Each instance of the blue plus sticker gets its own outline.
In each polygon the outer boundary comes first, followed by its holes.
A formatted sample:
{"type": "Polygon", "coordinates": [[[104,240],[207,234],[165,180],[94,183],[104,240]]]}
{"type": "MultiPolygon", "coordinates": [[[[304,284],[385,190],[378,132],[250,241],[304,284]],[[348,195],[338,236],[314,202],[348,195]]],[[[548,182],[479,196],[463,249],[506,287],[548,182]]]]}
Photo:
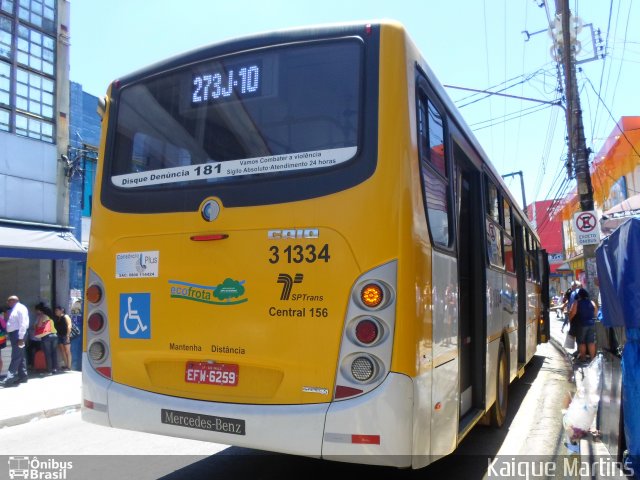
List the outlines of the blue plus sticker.
{"type": "Polygon", "coordinates": [[[120,313],[119,317],[120,329],[120,338],[151,339],[150,293],[124,293],[120,295],[120,313]]]}

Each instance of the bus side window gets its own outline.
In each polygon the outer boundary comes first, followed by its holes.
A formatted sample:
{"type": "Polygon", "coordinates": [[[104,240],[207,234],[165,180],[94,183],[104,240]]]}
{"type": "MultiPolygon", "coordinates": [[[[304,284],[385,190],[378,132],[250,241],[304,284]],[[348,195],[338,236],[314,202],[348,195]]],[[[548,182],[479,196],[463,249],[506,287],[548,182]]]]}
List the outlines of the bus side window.
{"type": "Polygon", "coordinates": [[[527,230],[526,235],[526,256],[527,278],[530,281],[536,281],[537,276],[536,271],[537,265],[536,259],[537,255],[536,250],[536,242],[529,230],[527,230]]]}
{"type": "Polygon", "coordinates": [[[484,177],[486,178],[486,186],[487,216],[497,223],[500,221],[499,210],[498,192],[496,187],[488,177],[484,177]]]}
{"type": "Polygon", "coordinates": [[[492,265],[500,268],[504,267],[503,259],[504,260],[502,248],[503,248],[503,231],[500,224],[499,199],[497,188],[489,178],[485,176],[486,208],[486,238],[487,252],[489,260],[492,265]]]}
{"type": "Polygon", "coordinates": [[[433,242],[440,247],[450,248],[451,240],[451,224],[450,220],[451,210],[449,199],[449,183],[447,169],[447,152],[445,148],[443,117],[432,102],[420,95],[418,102],[418,129],[420,168],[424,200],[427,213],[429,226],[433,242]]]}
{"type": "Polygon", "coordinates": [[[511,207],[509,203],[506,199],[503,199],[503,214],[504,238],[504,257],[505,267],[508,272],[515,273],[515,266],[513,246],[512,218],[511,207]]]}

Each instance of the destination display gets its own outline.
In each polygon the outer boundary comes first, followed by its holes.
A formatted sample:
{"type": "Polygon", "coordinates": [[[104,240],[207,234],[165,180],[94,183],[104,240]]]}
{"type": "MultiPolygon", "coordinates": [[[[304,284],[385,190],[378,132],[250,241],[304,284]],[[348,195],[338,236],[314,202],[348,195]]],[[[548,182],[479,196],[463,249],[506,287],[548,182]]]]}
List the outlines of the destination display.
{"type": "Polygon", "coordinates": [[[192,83],[191,102],[192,106],[209,105],[216,102],[234,98],[239,99],[250,97],[259,97],[262,91],[261,86],[261,62],[253,62],[249,64],[223,68],[219,63],[216,69],[206,72],[192,74],[192,83]]]}

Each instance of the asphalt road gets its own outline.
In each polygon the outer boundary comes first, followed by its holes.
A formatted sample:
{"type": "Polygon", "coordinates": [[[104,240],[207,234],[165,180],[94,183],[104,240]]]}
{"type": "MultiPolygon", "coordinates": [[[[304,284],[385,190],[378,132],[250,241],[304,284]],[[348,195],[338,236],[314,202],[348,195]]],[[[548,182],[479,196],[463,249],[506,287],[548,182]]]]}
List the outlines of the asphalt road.
{"type": "MultiPolygon", "coordinates": [[[[495,478],[488,466],[492,458],[516,458],[520,455],[538,455],[549,461],[565,454],[561,409],[565,407],[573,387],[570,381],[571,368],[550,343],[539,347],[536,355],[527,368],[524,376],[513,383],[509,390],[509,413],[505,426],[498,430],[477,425],[453,454],[421,470],[416,471],[364,466],[270,453],[209,443],[106,428],[82,422],[77,412],[0,430],[0,454],[8,456],[29,456],[43,462],[52,459],[74,463],[65,476],[67,480],[112,478],[159,479],[279,479],[285,478],[354,476],[360,478],[370,475],[393,479],[456,478],[472,479],[495,478]]],[[[0,479],[8,477],[7,463],[0,455],[0,479]]]]}

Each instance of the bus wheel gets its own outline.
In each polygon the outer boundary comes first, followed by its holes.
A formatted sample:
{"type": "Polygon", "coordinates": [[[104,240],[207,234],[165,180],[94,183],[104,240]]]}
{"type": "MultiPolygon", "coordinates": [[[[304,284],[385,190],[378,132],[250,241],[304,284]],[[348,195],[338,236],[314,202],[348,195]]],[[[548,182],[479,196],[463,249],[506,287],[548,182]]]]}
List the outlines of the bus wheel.
{"type": "Polygon", "coordinates": [[[507,359],[503,341],[499,343],[498,362],[496,381],[496,400],[491,410],[491,425],[494,427],[499,428],[503,426],[506,420],[508,405],[508,376],[507,359]]]}

